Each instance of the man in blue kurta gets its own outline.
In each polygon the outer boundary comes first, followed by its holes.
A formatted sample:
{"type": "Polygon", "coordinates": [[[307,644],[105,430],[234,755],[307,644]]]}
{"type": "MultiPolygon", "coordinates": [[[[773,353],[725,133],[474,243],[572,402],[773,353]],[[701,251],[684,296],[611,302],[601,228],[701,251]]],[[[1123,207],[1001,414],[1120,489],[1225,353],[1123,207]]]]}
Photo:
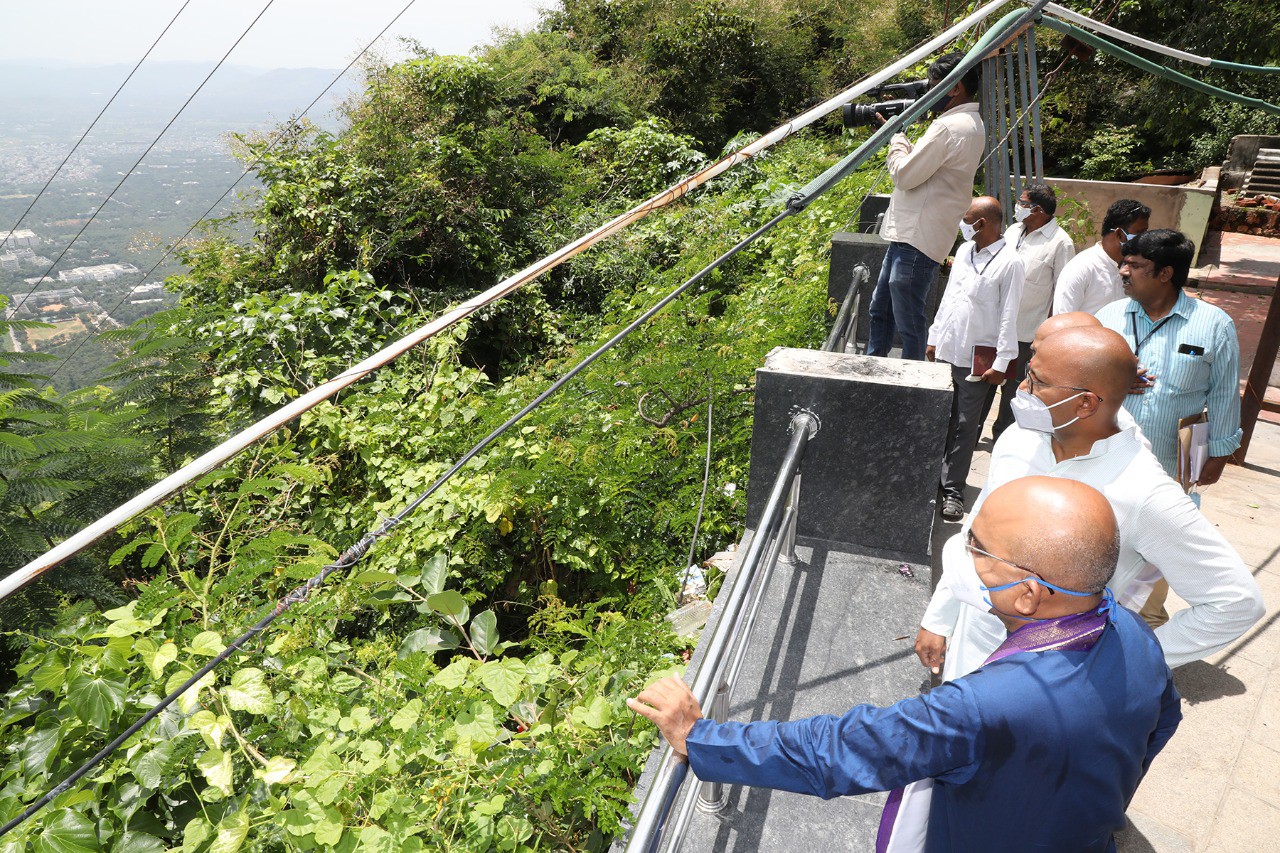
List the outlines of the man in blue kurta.
{"type": "MultiPolygon", "coordinates": [[[[971,570],[962,601],[999,616],[1011,632],[1007,641],[976,672],[884,709],[862,704],[840,717],[820,716],[793,722],[716,723],[702,718],[696,699],[680,679],[663,679],[627,702],[633,710],[651,719],[701,780],[778,788],[828,798],[897,788],[927,778],[935,779],[921,850],[954,853],[1037,850],[1076,853],[1115,851],[1113,833],[1125,825],[1124,812],[1146,769],[1180,722],[1179,698],[1153,633],[1131,612],[1115,606],[1106,584],[1117,562],[1117,525],[1106,498],[1083,482],[1028,476],[993,491],[972,524],[967,549],[971,570]]],[[[889,849],[882,835],[877,849],[889,849]]]]}

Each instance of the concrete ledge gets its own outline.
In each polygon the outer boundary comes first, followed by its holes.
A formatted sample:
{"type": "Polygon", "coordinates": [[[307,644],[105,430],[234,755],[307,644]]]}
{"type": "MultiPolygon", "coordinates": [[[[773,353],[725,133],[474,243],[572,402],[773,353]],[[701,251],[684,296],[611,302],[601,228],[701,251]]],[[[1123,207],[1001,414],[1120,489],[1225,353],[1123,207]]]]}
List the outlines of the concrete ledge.
{"type": "Polygon", "coordinates": [[[756,527],[789,439],[791,414],[801,409],[813,412],[821,422],[817,434],[810,439],[803,459],[799,525],[799,536],[846,544],[859,550],[873,549],[927,564],[939,473],[952,397],[949,369],[940,364],[781,348],[770,353],[757,373],[755,413],[748,492],[747,527],[756,527]]]}

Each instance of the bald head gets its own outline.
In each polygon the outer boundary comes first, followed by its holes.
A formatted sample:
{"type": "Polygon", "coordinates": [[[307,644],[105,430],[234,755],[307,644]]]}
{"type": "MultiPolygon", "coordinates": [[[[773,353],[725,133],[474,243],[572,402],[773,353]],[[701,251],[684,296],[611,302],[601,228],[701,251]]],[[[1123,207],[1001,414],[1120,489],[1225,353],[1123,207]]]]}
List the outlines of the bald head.
{"type": "Polygon", "coordinates": [[[1068,589],[1086,592],[1101,592],[1115,570],[1119,551],[1118,528],[1110,504],[1102,494],[1086,484],[1063,478],[1033,476],[1013,480],[990,493],[973,522],[973,531],[990,551],[1028,568],[1050,582],[1068,589]]]}
{"type": "Polygon", "coordinates": [[[1118,333],[1100,326],[1078,325],[1062,329],[1043,338],[1035,350],[1033,367],[1040,380],[1055,385],[1087,388],[1102,398],[1102,408],[1115,409],[1122,404],[1136,377],[1137,361],[1127,342],[1118,333]]]}
{"type": "Polygon", "coordinates": [[[998,240],[1003,232],[1003,215],[1001,206],[998,200],[988,195],[974,198],[961,221],[975,227],[974,240],[978,248],[982,249],[998,240]]]}
{"type": "Polygon", "coordinates": [[[1083,326],[1094,327],[1102,327],[1101,323],[1094,315],[1084,312],[1068,312],[1060,314],[1056,314],[1043,321],[1037,328],[1031,344],[1033,351],[1042,340],[1050,335],[1068,328],[1083,326]]]}
{"type": "Polygon", "coordinates": [[[1003,216],[1002,206],[996,198],[989,196],[981,196],[972,200],[969,211],[976,218],[989,218],[995,220],[1001,220],[1003,216]]]}

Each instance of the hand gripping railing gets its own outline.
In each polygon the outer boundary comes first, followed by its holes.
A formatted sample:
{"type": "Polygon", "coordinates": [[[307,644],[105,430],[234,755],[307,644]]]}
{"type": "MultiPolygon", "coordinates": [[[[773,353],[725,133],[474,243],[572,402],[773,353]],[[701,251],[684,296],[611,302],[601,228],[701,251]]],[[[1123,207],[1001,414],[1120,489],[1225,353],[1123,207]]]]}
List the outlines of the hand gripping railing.
{"type": "Polygon", "coordinates": [[[849,341],[856,339],[856,332],[861,300],[869,280],[870,270],[865,264],[859,263],[854,267],[849,287],[837,313],[832,329],[822,347],[822,351],[828,352],[845,353],[849,341]]]}
{"type": "MultiPolygon", "coordinates": [[[[819,424],[815,414],[802,410],[791,419],[791,437],[754,535],[750,542],[729,590],[719,593],[724,607],[710,635],[701,639],[701,658],[690,689],[712,719],[725,720],[735,681],[746,655],[749,637],[774,566],[780,560],[794,562],[795,524],[798,504],[800,463],[809,438],[817,432],[819,424]]],[[[665,745],[657,772],[640,807],[626,849],[630,853],[654,851],[677,846],[696,803],[701,811],[716,812],[726,804],[722,785],[702,782],[695,798],[691,789],[683,787],[689,765],[665,745]]]]}

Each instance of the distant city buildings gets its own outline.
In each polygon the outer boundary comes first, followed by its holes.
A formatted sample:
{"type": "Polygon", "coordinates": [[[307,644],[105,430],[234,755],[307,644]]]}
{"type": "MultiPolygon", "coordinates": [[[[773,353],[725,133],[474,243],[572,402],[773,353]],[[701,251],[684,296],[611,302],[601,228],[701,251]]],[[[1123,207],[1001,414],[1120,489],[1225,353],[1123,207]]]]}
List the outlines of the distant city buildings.
{"type": "Polygon", "coordinates": [[[34,250],[39,247],[40,239],[32,230],[23,229],[6,232],[0,243],[3,249],[11,251],[20,249],[27,250],[34,250]]]}
{"type": "Polygon", "coordinates": [[[94,282],[103,283],[117,280],[141,272],[135,265],[127,264],[106,264],[84,267],[79,267],[57,273],[58,280],[64,283],[87,283],[94,282]]]}
{"type": "Polygon", "coordinates": [[[21,265],[18,254],[11,252],[0,253],[0,269],[17,272],[21,270],[21,265]]]}
{"type": "Polygon", "coordinates": [[[79,287],[72,287],[34,292],[29,294],[11,296],[10,314],[35,317],[81,311],[97,305],[84,299],[79,287]]]}

